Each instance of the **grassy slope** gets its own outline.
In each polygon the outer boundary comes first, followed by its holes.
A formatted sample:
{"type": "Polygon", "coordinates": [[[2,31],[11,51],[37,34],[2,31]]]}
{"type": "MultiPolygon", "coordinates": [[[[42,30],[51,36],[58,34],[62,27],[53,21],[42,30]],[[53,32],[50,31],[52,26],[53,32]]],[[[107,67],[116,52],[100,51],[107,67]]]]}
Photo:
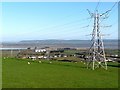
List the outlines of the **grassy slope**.
{"type": "Polygon", "coordinates": [[[6,59],[4,60],[3,61],[3,78],[2,76],[3,82],[3,88],[24,88],[22,87],[27,88],[78,88],[76,87],[85,88],[92,88],[96,87],[99,88],[101,87],[110,88],[114,87],[113,88],[118,86],[118,69],[115,67],[110,67],[114,64],[111,64],[111,66],[109,66],[107,71],[102,69],[97,69],[93,71],[93,70],[86,69],[86,65],[82,64],[84,63],[79,63],[61,62],[53,61],[53,63],[51,64],[47,61],[42,62],[44,63],[33,62],[29,65],[27,64],[27,60],[11,59],[6,59]]]}

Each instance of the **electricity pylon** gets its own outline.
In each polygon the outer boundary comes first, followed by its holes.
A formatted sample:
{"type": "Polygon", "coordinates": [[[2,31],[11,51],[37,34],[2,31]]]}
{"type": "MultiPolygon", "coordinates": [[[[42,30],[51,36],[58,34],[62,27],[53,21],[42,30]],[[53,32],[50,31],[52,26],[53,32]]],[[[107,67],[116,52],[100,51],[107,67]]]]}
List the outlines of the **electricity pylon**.
{"type": "Polygon", "coordinates": [[[92,19],[93,18],[94,19],[94,23],[93,30],[91,36],[92,34],[92,41],[91,39],[92,43],[92,44],[90,48],[88,54],[89,52],[87,63],[87,68],[92,68],[94,71],[94,69],[102,67],[103,68],[107,70],[107,64],[105,54],[103,42],[102,37],[102,35],[100,31],[100,21],[101,17],[104,17],[104,20],[110,10],[106,11],[105,13],[99,14],[97,10],[93,13],[92,13],[88,10],[89,13],[92,19]]]}

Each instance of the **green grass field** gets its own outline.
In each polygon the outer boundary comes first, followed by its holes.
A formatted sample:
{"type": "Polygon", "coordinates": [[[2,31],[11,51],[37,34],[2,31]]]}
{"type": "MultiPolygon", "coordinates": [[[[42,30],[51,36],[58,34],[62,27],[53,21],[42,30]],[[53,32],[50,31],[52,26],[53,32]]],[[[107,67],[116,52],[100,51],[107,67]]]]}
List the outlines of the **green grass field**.
{"type": "Polygon", "coordinates": [[[2,82],[3,88],[117,88],[118,86],[118,70],[117,63],[107,63],[109,64],[108,69],[107,71],[101,68],[99,69],[94,70],[86,69],[86,64],[85,66],[82,62],[76,63],[70,62],[52,61],[52,63],[48,63],[51,61],[43,61],[42,59],[42,63],[38,63],[37,61],[33,62],[33,60],[28,66],[28,60],[17,59],[13,58],[14,59],[7,58],[9,59],[3,59],[2,62],[2,76],[2,82]]]}

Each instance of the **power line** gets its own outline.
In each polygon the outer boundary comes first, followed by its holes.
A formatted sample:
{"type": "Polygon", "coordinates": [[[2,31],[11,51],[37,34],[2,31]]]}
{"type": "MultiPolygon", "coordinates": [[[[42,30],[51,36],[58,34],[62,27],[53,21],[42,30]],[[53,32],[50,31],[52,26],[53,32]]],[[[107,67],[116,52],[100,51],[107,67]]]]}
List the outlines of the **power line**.
{"type": "Polygon", "coordinates": [[[94,11],[94,12],[97,11],[98,7],[100,3],[100,0],[99,0],[94,11]]]}
{"type": "MultiPolygon", "coordinates": [[[[38,32],[41,30],[45,30],[43,31],[48,30],[46,31],[51,30],[55,30],[55,28],[58,33],[59,32],[60,32],[64,29],[66,29],[66,26],[74,24],[79,23],[81,24],[78,25],[81,25],[87,22],[84,21],[90,20],[88,19],[92,19],[88,17],[89,18],[86,18],[78,20],[73,21],[59,25],[55,25],[55,26],[41,29],[35,31],[29,32],[26,33],[28,34],[38,32]],[[58,29],[62,29],[59,31],[57,29],[58,29]],[[79,22],[83,22],[84,23],[81,23],[79,22]]],[[[54,31],[49,31],[51,32],[46,32],[48,33],[52,33],[54,31]]],[[[72,27],[73,27],[73,26],[72,25],[72,27]]]]}
{"type": "MultiPolygon", "coordinates": [[[[108,19],[111,16],[111,14],[114,14],[109,12],[112,12],[113,8],[117,5],[118,2],[115,2],[111,8],[112,8],[107,11],[105,13],[103,13],[103,15],[106,14],[106,17],[104,17],[100,23],[102,23],[104,20],[108,19]],[[109,16],[107,16],[109,14],[109,16]],[[109,13],[110,13],[110,14],[109,13]]],[[[115,12],[115,11],[114,11],[115,12]]]]}
{"type": "Polygon", "coordinates": [[[116,5],[118,2],[115,2],[113,6],[112,6],[110,10],[112,11],[112,10],[116,5]]]}
{"type": "MultiPolygon", "coordinates": [[[[55,28],[54,29],[55,31],[53,32],[54,31],[46,32],[46,34],[42,34],[42,36],[49,35],[51,34],[52,35],[57,33],[58,36],[60,32],[61,34],[63,35],[64,32],[64,35],[66,35],[67,34],[66,29],[67,31],[68,29],[70,34],[70,32],[74,34],[76,33],[80,33],[79,32],[75,30],[79,29],[80,31],[80,29],[84,30],[84,28],[88,28],[90,25],[91,20],[92,21],[91,17],[88,25],[87,25],[76,28],[75,29],[72,25],[72,29],[70,26],[70,29],[68,28],[64,28],[63,26],[61,30],[57,30],[57,29],[55,30],[55,28]],[[61,32],[63,32],[62,34],[61,32]]],[[[82,24],[84,24],[83,22],[82,24]]],[[[60,35],[60,37],[61,37],[61,36],[60,35]]]]}
{"type": "Polygon", "coordinates": [[[63,34],[61,33],[62,31],[65,35],[67,33],[66,30],[70,30],[69,31],[68,33],[72,32],[73,34],[78,31],[75,30],[79,29],[77,30],[83,29],[89,27],[89,25],[86,26],[79,27],[75,28],[71,28],[70,26],[70,29],[66,29],[66,28],[61,30],[57,30],[57,29],[53,32],[46,32],[46,34],[42,34],[42,36],[48,35],[52,34],[51,35],[55,34],[60,35],[58,34],[63,34]]]}

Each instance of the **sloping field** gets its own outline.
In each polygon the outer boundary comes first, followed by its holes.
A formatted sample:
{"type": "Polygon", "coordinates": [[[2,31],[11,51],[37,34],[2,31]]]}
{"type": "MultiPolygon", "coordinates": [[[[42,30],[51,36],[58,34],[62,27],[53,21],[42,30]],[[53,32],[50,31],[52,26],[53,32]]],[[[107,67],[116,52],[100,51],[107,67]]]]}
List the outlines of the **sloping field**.
{"type": "Polygon", "coordinates": [[[37,61],[33,62],[34,61],[30,61],[31,64],[28,64],[28,60],[17,59],[13,58],[14,59],[6,58],[8,59],[3,59],[2,64],[3,62],[3,71],[2,75],[3,83],[3,88],[117,88],[118,86],[118,68],[117,63],[107,63],[109,64],[108,69],[107,71],[101,68],[101,69],[92,70],[88,69],[86,69],[86,64],[85,66],[82,62],[76,63],[72,62],[68,62],[52,61],[50,64],[50,61],[48,61],[42,60],[42,64],[37,61]]]}

